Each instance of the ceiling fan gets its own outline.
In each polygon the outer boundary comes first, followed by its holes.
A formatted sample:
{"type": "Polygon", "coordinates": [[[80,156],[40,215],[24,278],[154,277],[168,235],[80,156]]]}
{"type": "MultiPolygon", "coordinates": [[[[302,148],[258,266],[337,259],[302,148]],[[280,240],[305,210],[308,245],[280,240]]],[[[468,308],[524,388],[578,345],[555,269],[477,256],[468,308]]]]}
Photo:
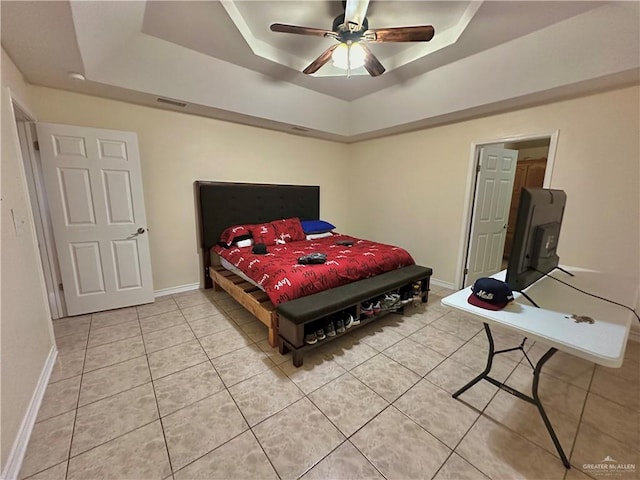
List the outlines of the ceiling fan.
{"type": "Polygon", "coordinates": [[[270,26],[270,31],[332,38],[340,42],[329,47],[307,67],[302,71],[306,74],[314,74],[332,58],[336,65],[347,70],[348,74],[355,68],[363,66],[371,76],[375,77],[384,73],[385,69],[366,44],[370,43],[393,42],[427,42],[433,38],[435,31],[432,25],[369,29],[366,15],[370,0],[347,0],[343,2],[345,13],[338,16],[333,20],[332,30],[328,30],[275,23],[270,26]]]}

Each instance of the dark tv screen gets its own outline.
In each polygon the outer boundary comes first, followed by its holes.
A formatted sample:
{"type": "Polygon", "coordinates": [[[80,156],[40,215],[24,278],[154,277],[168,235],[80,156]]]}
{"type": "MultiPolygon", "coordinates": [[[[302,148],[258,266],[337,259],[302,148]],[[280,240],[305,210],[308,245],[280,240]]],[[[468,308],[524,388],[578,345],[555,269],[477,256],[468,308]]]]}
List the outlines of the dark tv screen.
{"type": "Polygon", "coordinates": [[[540,188],[532,188],[526,187],[522,189],[514,236],[513,244],[507,268],[506,282],[513,291],[521,291],[558,266],[559,260],[557,249],[562,221],[566,204],[566,196],[565,191],[540,188]]]}

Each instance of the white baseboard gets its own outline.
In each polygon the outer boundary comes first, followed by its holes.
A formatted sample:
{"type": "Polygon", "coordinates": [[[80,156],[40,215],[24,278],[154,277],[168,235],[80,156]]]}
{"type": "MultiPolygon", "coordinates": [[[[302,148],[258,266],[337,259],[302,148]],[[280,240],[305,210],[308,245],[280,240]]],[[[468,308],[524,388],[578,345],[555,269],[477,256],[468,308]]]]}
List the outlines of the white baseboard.
{"type": "Polygon", "coordinates": [[[156,298],[164,296],[182,293],[186,292],[200,289],[200,283],[194,283],[190,284],[162,289],[154,291],[154,294],[156,298]]]}
{"type": "Polygon", "coordinates": [[[430,281],[430,285],[438,286],[441,287],[453,290],[457,290],[453,283],[431,278],[430,281]]]}
{"type": "Polygon", "coordinates": [[[17,435],[15,439],[4,470],[1,476],[1,480],[12,480],[17,479],[21,468],[29,441],[45,392],[47,386],[57,357],[57,349],[53,344],[46,360],[36,387],[25,415],[22,421],[17,435]]]}

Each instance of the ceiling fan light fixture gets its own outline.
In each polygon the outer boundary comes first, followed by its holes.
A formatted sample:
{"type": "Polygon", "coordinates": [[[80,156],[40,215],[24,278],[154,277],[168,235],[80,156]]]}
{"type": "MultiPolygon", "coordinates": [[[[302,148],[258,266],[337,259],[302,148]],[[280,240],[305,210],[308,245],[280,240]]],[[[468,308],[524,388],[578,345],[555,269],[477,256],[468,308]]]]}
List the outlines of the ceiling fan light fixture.
{"type": "Polygon", "coordinates": [[[348,44],[346,43],[341,43],[334,51],[332,55],[332,60],[334,65],[339,68],[347,70],[351,70],[364,66],[366,54],[364,50],[358,42],[348,44]]]}

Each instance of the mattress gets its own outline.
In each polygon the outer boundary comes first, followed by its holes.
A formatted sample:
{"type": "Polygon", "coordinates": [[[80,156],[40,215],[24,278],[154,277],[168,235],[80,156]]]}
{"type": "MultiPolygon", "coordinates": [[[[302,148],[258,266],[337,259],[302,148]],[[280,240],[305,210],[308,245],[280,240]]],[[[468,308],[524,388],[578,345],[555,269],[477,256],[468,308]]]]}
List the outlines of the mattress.
{"type": "Polygon", "coordinates": [[[263,291],[265,291],[263,287],[244,274],[240,269],[236,267],[223,257],[220,257],[220,262],[221,266],[227,270],[232,272],[246,281],[250,283],[258,288],[263,291]]]}
{"type": "Polygon", "coordinates": [[[291,242],[281,245],[268,246],[266,255],[252,254],[252,247],[234,247],[227,249],[217,246],[212,249],[231,267],[242,272],[241,277],[255,284],[264,291],[275,306],[290,300],[319,292],[416,263],[408,252],[400,247],[375,242],[344,235],[337,234],[329,238],[291,242]],[[298,258],[312,253],[322,253],[326,255],[326,263],[306,265],[298,263],[298,258]],[[337,242],[351,242],[350,247],[337,242]]]}

